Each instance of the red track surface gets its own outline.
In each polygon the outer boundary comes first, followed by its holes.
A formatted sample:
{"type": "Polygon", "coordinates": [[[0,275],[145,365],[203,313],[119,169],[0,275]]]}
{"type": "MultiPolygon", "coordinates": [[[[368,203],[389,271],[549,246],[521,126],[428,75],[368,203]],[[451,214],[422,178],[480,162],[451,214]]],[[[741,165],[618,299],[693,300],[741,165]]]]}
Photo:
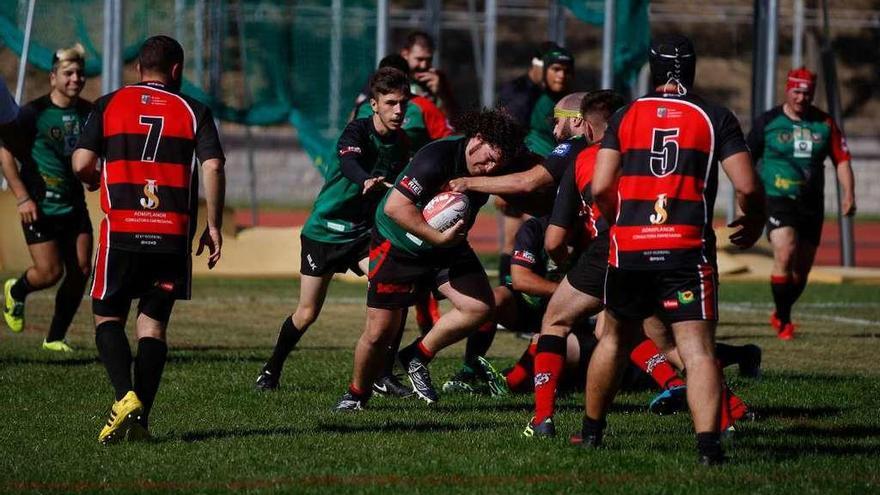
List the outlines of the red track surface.
{"type": "MultiPolygon", "coordinates": [[[[855,223],[856,265],[864,267],[880,267],[880,221],[865,221],[855,223]]],[[[480,214],[469,236],[471,244],[476,251],[485,253],[497,251],[498,224],[494,214],[480,214]]],[[[826,221],[823,230],[822,243],[817,254],[816,265],[839,265],[840,238],[837,221],[826,221]]],[[[276,211],[259,213],[258,223],[260,226],[283,227],[301,226],[308,216],[309,211],[276,211]]],[[[240,227],[248,227],[252,225],[250,210],[236,210],[235,215],[236,224],[240,227]]]]}

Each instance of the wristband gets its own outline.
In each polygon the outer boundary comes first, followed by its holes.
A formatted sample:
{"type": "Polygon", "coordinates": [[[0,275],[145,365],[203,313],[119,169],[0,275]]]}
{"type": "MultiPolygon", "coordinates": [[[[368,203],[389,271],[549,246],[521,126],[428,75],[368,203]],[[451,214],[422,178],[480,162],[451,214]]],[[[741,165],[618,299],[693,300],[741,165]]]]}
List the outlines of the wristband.
{"type": "Polygon", "coordinates": [[[27,202],[32,200],[33,199],[28,196],[21,200],[17,202],[17,206],[20,206],[26,203],[27,202]]]}

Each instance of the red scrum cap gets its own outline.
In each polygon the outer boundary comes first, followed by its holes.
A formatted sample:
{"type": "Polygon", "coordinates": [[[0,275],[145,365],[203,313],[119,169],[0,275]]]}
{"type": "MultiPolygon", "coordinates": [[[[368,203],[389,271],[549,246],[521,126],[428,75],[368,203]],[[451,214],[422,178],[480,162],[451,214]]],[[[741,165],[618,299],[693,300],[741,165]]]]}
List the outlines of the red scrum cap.
{"type": "Polygon", "coordinates": [[[791,70],[788,74],[786,86],[786,91],[794,89],[800,89],[812,93],[815,87],[816,75],[812,72],[804,67],[802,67],[791,70]]]}

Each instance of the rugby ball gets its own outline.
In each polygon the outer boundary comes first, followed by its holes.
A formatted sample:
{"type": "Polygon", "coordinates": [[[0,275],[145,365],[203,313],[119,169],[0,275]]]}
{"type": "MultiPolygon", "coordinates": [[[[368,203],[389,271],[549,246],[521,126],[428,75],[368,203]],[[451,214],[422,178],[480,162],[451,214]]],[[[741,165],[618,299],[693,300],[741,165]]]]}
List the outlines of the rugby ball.
{"type": "Polygon", "coordinates": [[[458,221],[463,219],[468,215],[469,209],[469,201],[467,195],[463,193],[448,191],[450,192],[441,192],[429,201],[422,211],[423,216],[426,222],[432,227],[441,232],[455,225],[458,221]]]}

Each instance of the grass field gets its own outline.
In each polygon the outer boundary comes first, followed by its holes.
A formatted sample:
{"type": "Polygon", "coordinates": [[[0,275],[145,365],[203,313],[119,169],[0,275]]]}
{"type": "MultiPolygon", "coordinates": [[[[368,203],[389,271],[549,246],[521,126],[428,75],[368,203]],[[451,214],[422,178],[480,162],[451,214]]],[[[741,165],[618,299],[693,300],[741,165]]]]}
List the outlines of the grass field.
{"type": "MultiPolygon", "coordinates": [[[[413,399],[374,399],[365,413],[339,415],[330,411],[350,377],[352,349],[363,324],[363,285],[335,283],[323,315],[288,362],[280,392],[259,394],[251,386],[272,345],[281,317],[294,308],[298,283],[287,280],[199,280],[194,288],[195,300],[177,306],[169,335],[171,354],[151,422],[156,443],[101,447],[95,438],[112,402],[111,387],[96,356],[87,304],[76,320],[69,339],[80,350],[70,357],[48,355],[38,348],[50,321],[52,293],[33,294],[28,303],[28,328],[22,335],[0,332],[0,493],[221,491],[323,493],[355,492],[464,493],[709,493],[880,493],[880,328],[880,299],[876,286],[810,286],[796,311],[801,330],[795,342],[779,342],[766,323],[771,295],[766,284],[724,283],[719,340],[740,344],[753,341],[764,349],[764,379],[744,380],[728,372],[732,386],[757,412],[758,420],[743,424],[729,449],[731,464],[710,470],[696,465],[689,416],[654,417],[646,411],[649,392],[623,394],[609,418],[611,432],[602,451],[583,451],[569,447],[566,437],[580,426],[581,396],[564,397],[557,418],[558,438],[547,441],[526,440],[518,436],[530,415],[531,396],[503,398],[446,396],[433,408],[413,399]]],[[[489,357],[502,367],[512,363],[525,345],[508,333],[500,333],[489,357]]],[[[459,345],[443,352],[431,366],[436,384],[442,383],[457,367],[463,348],[459,345]]]]}

